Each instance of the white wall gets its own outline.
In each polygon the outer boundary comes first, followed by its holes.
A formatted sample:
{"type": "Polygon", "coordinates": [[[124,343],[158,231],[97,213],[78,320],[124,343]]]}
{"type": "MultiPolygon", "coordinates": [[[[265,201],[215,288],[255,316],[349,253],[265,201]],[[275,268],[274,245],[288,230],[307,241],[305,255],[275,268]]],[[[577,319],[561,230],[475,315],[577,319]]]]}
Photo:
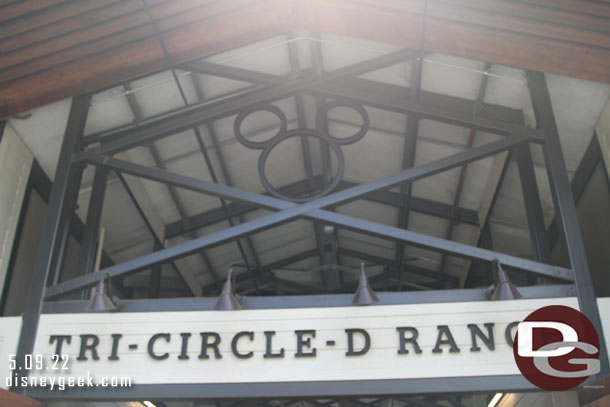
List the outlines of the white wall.
{"type": "Polygon", "coordinates": [[[14,242],[15,235],[29,176],[33,161],[33,155],[11,126],[7,123],[0,144],[0,293],[2,293],[6,279],[9,262],[14,242]]]}

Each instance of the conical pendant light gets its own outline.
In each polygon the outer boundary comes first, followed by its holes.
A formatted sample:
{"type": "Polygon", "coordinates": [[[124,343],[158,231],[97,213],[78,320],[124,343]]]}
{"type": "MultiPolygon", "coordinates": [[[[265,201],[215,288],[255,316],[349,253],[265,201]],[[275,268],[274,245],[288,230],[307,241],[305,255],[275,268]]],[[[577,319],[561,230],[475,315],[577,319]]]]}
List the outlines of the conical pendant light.
{"type": "Polygon", "coordinates": [[[496,258],[493,262],[494,273],[496,276],[496,284],[489,287],[488,294],[488,298],[495,301],[500,300],[520,299],[522,296],[509,279],[507,273],[502,267],[499,261],[496,258]]]}
{"type": "Polygon", "coordinates": [[[367,278],[365,272],[364,263],[361,263],[361,273],[358,287],[352,301],[352,305],[370,305],[379,302],[378,298],[370,286],[367,278]]]}
{"type": "Polygon", "coordinates": [[[230,269],[227,276],[227,280],[225,282],[221,293],[216,303],[213,308],[215,310],[238,310],[243,308],[243,306],[236,296],[234,292],[233,285],[232,269],[230,269]]]}
{"type": "Polygon", "coordinates": [[[119,299],[113,296],[112,293],[110,278],[107,273],[103,273],[102,277],[93,291],[89,302],[86,308],[86,311],[91,312],[109,312],[118,310],[121,306],[119,299]]]}

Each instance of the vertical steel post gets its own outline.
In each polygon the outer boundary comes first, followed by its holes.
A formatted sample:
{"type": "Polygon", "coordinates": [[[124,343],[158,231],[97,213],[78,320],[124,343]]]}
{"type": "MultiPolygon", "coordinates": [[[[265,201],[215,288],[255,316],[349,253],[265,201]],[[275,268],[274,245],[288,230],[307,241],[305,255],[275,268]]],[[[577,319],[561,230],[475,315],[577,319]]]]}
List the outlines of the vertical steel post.
{"type": "Polygon", "coordinates": [[[94,265],[96,254],[98,244],[102,244],[102,242],[98,242],[99,231],[107,182],[107,170],[101,167],[96,167],[91,191],[86,221],[84,234],[81,245],[78,267],[78,274],[87,274],[92,272],[94,265]]]}
{"type": "MultiPolygon", "coordinates": [[[[107,177],[108,170],[101,167],[96,167],[90,196],[84,233],[80,248],[79,259],[77,267],[77,274],[82,275],[93,272],[97,251],[97,247],[104,243],[99,241],[99,232],[105,194],[107,177]]],[[[81,298],[87,298],[90,290],[86,289],[81,293],[81,298]]]]}
{"type": "Polygon", "coordinates": [[[600,356],[601,368],[600,377],[607,375],[609,371],[608,357],[594,291],[584,244],[578,220],[578,215],[564,158],[546,80],[544,74],[540,72],[528,71],[527,76],[532,102],[536,115],[537,125],[544,131],[544,142],[543,147],[547,171],[560,226],[566,241],[566,247],[574,275],[575,285],[581,312],[589,318],[595,327],[600,339],[600,356]]]}
{"type": "MultiPolygon", "coordinates": [[[[162,271],[162,264],[157,264],[152,266],[150,271],[148,293],[148,298],[159,298],[160,296],[161,281],[162,271]]],[[[161,250],[163,247],[159,241],[155,239],[153,249],[153,251],[161,250]]]]}
{"type": "MultiPolygon", "coordinates": [[[[17,354],[17,367],[16,371],[27,372],[24,368],[24,355],[32,353],[34,347],[40,314],[42,307],[46,283],[52,269],[54,255],[58,249],[58,234],[69,219],[74,208],[70,201],[71,192],[80,178],[84,167],[72,164],[72,155],[79,150],[89,107],[90,95],[83,95],[73,98],[63,141],[59,157],[54,181],[46,213],[32,279],[24,313],[17,354]]],[[[23,393],[26,388],[13,388],[17,392],[23,393]]]]}
{"type": "Polygon", "coordinates": [[[529,143],[523,143],[514,148],[515,157],[518,165],[520,180],[525,206],[532,249],[533,258],[538,261],[548,264],[552,263],[551,249],[544,221],[544,218],[538,188],[535,175],[529,143]]]}

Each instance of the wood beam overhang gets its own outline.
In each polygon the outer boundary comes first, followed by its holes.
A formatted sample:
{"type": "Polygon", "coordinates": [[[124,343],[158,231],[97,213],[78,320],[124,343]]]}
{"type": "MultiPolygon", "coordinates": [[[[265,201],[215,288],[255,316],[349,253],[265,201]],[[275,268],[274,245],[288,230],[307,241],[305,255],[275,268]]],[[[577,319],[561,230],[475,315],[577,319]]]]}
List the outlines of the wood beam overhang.
{"type": "MultiPolygon", "coordinates": [[[[424,0],[236,0],[229,2],[209,0],[146,0],[174,63],[184,63],[270,37],[294,31],[323,32],[419,49],[424,21],[426,25],[423,47],[426,52],[438,52],[610,84],[610,72],[607,68],[610,57],[610,4],[572,0],[551,1],[547,0],[427,0],[427,8],[424,0]]],[[[167,68],[167,62],[141,0],[84,0],[76,6],[62,2],[31,1],[26,8],[19,2],[0,7],[0,56],[0,119],[68,97],[92,91],[167,68]]]]}

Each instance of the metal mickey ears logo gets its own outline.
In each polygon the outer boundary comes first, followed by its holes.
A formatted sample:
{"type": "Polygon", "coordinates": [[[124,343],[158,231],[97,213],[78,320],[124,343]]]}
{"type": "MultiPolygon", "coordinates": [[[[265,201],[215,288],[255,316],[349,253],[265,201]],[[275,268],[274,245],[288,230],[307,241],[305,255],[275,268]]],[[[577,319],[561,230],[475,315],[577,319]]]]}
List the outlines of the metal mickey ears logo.
{"type": "Polygon", "coordinates": [[[368,113],[363,106],[347,102],[335,101],[325,105],[317,112],[315,124],[316,129],[302,128],[287,130],[287,119],[283,111],[274,105],[254,106],[240,112],[234,122],[234,130],[236,139],[243,145],[249,148],[262,150],[258,163],[259,178],[267,192],[276,197],[287,201],[298,202],[304,202],[324,196],[334,189],[342,179],[345,168],[345,161],[341,146],[357,142],[368,132],[370,123],[368,113]],[[317,138],[322,143],[326,143],[335,154],[337,159],[337,170],[331,182],[321,191],[314,196],[302,197],[296,197],[286,196],[272,186],[267,177],[265,171],[267,160],[271,152],[279,143],[290,138],[302,136],[317,138]],[[271,139],[264,141],[253,141],[246,138],[240,130],[243,122],[251,113],[264,111],[274,114],[280,121],[280,129],[271,139]],[[348,137],[341,138],[331,136],[326,129],[326,122],[328,111],[338,107],[346,107],[355,110],[362,118],[361,128],[354,134],[348,137]]]}

